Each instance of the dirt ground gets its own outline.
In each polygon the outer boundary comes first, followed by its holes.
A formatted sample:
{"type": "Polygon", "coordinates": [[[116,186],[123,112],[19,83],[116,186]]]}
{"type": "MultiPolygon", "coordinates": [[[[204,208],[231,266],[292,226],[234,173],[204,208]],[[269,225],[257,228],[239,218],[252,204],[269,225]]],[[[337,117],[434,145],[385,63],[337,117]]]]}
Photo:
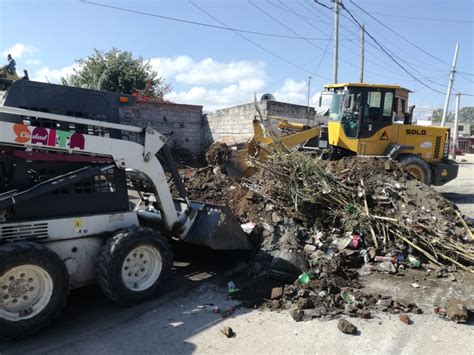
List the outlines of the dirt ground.
{"type": "MultiPolygon", "coordinates": [[[[474,354],[474,322],[472,315],[469,324],[458,324],[440,319],[433,311],[434,306],[445,304],[448,298],[457,297],[465,301],[468,308],[474,310],[474,276],[464,273],[456,273],[456,282],[446,278],[437,279],[420,272],[401,277],[375,273],[364,278],[366,291],[414,300],[425,312],[420,315],[408,314],[414,323],[410,325],[402,323],[396,315],[376,313],[372,319],[348,319],[360,329],[357,336],[346,335],[337,330],[337,320],[326,321],[318,320],[294,322],[287,311],[275,312],[240,308],[226,318],[213,311],[214,307],[224,310],[238,303],[228,298],[227,283],[233,279],[226,273],[241,257],[224,255],[193,248],[177,252],[174,275],[163,291],[161,297],[138,306],[127,308],[115,306],[102,295],[97,287],[89,287],[73,291],[70,296],[66,308],[57,322],[39,334],[25,340],[10,342],[0,341],[0,354],[128,354],[132,353],[197,354],[273,354],[277,353],[318,354],[415,354],[419,353],[474,354]],[[237,335],[229,340],[219,331],[226,326],[231,327],[237,335]],[[419,284],[418,288],[412,287],[413,283],[419,284]]],[[[459,156],[460,166],[459,178],[437,189],[458,205],[467,216],[474,217],[474,155],[459,156]]]]}

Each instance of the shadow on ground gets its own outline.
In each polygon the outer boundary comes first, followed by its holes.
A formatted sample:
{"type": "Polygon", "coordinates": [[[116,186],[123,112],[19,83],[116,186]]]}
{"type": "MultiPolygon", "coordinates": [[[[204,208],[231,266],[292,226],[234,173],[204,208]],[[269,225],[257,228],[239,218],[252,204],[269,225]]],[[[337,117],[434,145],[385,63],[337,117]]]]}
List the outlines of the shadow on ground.
{"type": "MultiPolygon", "coordinates": [[[[208,249],[178,243],[174,248],[175,256],[174,273],[162,290],[160,297],[134,307],[120,307],[108,300],[100,291],[98,286],[84,287],[71,292],[66,306],[59,319],[46,329],[35,335],[26,339],[14,341],[0,341],[0,354],[50,353],[111,353],[154,352],[159,353],[161,348],[184,354],[193,353],[196,347],[187,339],[215,325],[252,310],[241,308],[226,317],[212,311],[215,306],[222,311],[238,302],[227,298],[227,282],[231,280],[227,272],[244,259],[248,258],[248,254],[236,252],[214,252],[208,249]]],[[[224,337],[223,333],[215,336],[224,337]]]]}

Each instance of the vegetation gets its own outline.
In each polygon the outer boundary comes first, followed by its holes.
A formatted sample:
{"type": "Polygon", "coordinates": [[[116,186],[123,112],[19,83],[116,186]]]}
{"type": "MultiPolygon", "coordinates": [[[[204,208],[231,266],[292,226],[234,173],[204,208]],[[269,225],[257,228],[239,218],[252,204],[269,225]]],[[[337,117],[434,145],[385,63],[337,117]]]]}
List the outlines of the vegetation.
{"type": "MultiPolygon", "coordinates": [[[[474,107],[464,107],[460,109],[459,116],[459,121],[462,122],[470,122],[474,123],[474,107]]],[[[433,111],[432,116],[432,120],[435,121],[440,121],[442,118],[443,113],[443,109],[440,108],[433,111]]],[[[455,116],[454,112],[449,112],[447,116],[447,121],[454,121],[455,116]]]]}
{"type": "Polygon", "coordinates": [[[105,52],[95,49],[93,54],[87,57],[76,60],[78,65],[73,74],[65,78],[61,78],[62,84],[92,89],[108,91],[126,94],[132,94],[137,93],[143,96],[150,97],[160,100],[164,100],[164,95],[170,92],[171,88],[158,73],[154,71],[149,63],[144,61],[142,57],[133,58],[132,53],[128,51],[122,51],[115,48],[107,52],[105,52]]]}

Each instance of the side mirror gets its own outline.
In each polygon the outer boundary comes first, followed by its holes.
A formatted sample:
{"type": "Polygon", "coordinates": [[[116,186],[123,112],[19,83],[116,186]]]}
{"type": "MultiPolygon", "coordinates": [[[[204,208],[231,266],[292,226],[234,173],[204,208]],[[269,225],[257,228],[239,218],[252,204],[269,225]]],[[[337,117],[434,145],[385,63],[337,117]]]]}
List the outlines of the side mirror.
{"type": "Polygon", "coordinates": [[[344,96],[344,107],[347,109],[351,107],[352,101],[352,96],[348,95],[346,96],[344,96]]]}
{"type": "Polygon", "coordinates": [[[319,97],[319,107],[323,106],[322,105],[322,93],[319,97]]]}

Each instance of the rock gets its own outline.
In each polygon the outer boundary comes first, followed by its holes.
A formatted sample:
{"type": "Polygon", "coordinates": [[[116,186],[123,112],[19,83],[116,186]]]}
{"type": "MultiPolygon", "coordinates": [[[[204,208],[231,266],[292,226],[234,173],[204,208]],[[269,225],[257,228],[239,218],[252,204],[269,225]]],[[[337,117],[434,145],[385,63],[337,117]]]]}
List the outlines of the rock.
{"type": "Polygon", "coordinates": [[[268,211],[273,211],[275,207],[275,205],[271,203],[267,203],[265,207],[265,210],[268,211]]]}
{"type": "Polygon", "coordinates": [[[458,323],[463,323],[467,322],[468,318],[468,313],[466,307],[464,303],[458,299],[452,299],[448,300],[446,308],[446,314],[448,318],[458,323]]]}
{"type": "Polygon", "coordinates": [[[359,310],[358,313],[359,317],[365,319],[370,319],[371,317],[371,312],[367,309],[361,309],[363,310],[359,310]]]}
{"type": "Polygon", "coordinates": [[[235,336],[235,333],[232,328],[228,327],[225,327],[221,329],[221,331],[227,338],[231,338],[235,336]]]}
{"type": "Polygon", "coordinates": [[[297,305],[299,309],[310,309],[314,307],[314,305],[311,299],[309,298],[299,298],[297,302],[297,305]]]}
{"type": "Polygon", "coordinates": [[[304,247],[304,251],[308,254],[312,254],[316,249],[316,246],[310,244],[306,244],[304,247]]]}
{"type": "Polygon", "coordinates": [[[290,250],[281,250],[273,259],[271,263],[271,269],[278,273],[290,275],[296,278],[303,272],[307,271],[309,269],[309,265],[305,258],[304,254],[300,253],[290,250]]]}
{"type": "Polygon", "coordinates": [[[272,300],[271,310],[272,308],[272,310],[276,310],[281,309],[281,303],[280,301],[275,299],[276,300],[272,300]]]}
{"type": "Polygon", "coordinates": [[[408,325],[412,324],[412,322],[408,315],[400,315],[399,319],[404,323],[408,324],[408,325]]]}
{"type": "Polygon", "coordinates": [[[340,319],[338,323],[338,329],[342,332],[346,334],[355,335],[357,332],[357,327],[348,321],[344,319],[340,319]]]}
{"type": "Polygon", "coordinates": [[[271,299],[274,300],[280,298],[283,294],[283,287],[274,287],[271,292],[271,299]]]}
{"type": "Polygon", "coordinates": [[[283,219],[279,213],[275,212],[273,212],[271,216],[272,220],[273,223],[277,224],[283,222],[283,219]]]}
{"type": "Polygon", "coordinates": [[[304,311],[300,309],[295,309],[290,311],[290,316],[297,322],[299,322],[303,320],[304,315],[304,311]]]}
{"type": "Polygon", "coordinates": [[[319,250],[317,250],[310,255],[311,260],[316,261],[317,261],[325,255],[323,251],[319,250]]]}

